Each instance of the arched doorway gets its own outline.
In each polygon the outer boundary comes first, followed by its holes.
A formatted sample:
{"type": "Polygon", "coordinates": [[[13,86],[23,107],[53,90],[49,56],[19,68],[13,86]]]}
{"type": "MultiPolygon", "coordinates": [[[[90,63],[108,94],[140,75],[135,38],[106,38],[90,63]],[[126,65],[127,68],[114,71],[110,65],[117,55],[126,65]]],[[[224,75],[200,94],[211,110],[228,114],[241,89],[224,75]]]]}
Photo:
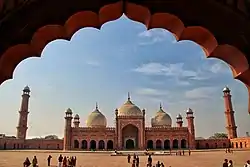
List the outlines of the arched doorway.
{"type": "Polygon", "coordinates": [[[240,148],[243,148],[242,142],[240,142],[240,148]]]}
{"type": "Polygon", "coordinates": [[[3,149],[6,150],[6,143],[4,143],[4,145],[3,149]]]}
{"type": "Polygon", "coordinates": [[[152,140],[148,140],[147,143],[147,149],[151,149],[152,151],[153,147],[153,141],[152,140]]]}
{"type": "Polygon", "coordinates": [[[105,149],[105,142],[102,140],[100,140],[98,144],[98,149],[102,149],[101,150],[105,149]]]}
{"type": "Polygon", "coordinates": [[[231,148],[234,148],[234,143],[232,142],[231,144],[231,148]]]}
{"type": "Polygon", "coordinates": [[[226,143],[223,143],[223,148],[226,148],[226,143]]]}
{"type": "Polygon", "coordinates": [[[217,143],[215,143],[215,147],[217,150],[218,146],[217,143]]]}
{"type": "Polygon", "coordinates": [[[128,149],[134,149],[135,148],[135,144],[134,140],[130,139],[128,139],[126,140],[126,144],[125,148],[128,149]]]}
{"type": "Polygon", "coordinates": [[[238,143],[236,141],[235,146],[236,144],[236,148],[238,148],[238,143]]]}
{"type": "Polygon", "coordinates": [[[108,140],[107,145],[107,149],[109,150],[113,150],[113,141],[112,140],[108,140]]]}
{"type": "Polygon", "coordinates": [[[200,143],[198,141],[196,144],[196,149],[200,149],[200,143]]]}
{"type": "Polygon", "coordinates": [[[130,124],[126,126],[122,129],[122,140],[123,148],[126,149],[134,149],[138,148],[138,131],[139,131],[137,127],[131,124],[130,124]]]}
{"type": "Polygon", "coordinates": [[[84,149],[88,149],[88,144],[86,140],[82,140],[82,144],[81,148],[84,149]]]}
{"type": "Polygon", "coordinates": [[[13,147],[13,149],[16,149],[16,144],[14,144],[13,147]]]}
{"type": "Polygon", "coordinates": [[[170,149],[170,140],[165,140],[164,143],[164,149],[167,149],[165,150],[170,149]]]}
{"type": "Polygon", "coordinates": [[[162,141],[161,140],[157,140],[156,143],[156,148],[157,150],[161,150],[162,148],[162,141]]]}
{"type": "Polygon", "coordinates": [[[207,142],[205,145],[206,149],[209,149],[209,144],[207,142]]]}
{"type": "Polygon", "coordinates": [[[173,141],[173,149],[178,149],[179,146],[178,141],[179,140],[175,139],[173,141]]]}
{"type": "Polygon", "coordinates": [[[181,148],[183,149],[187,148],[187,141],[184,139],[182,139],[181,142],[181,148]]]}
{"type": "Polygon", "coordinates": [[[90,143],[90,148],[91,150],[95,150],[96,148],[96,141],[95,140],[91,140],[90,143]]]}
{"type": "Polygon", "coordinates": [[[79,148],[79,141],[78,140],[74,140],[74,148],[77,149],[79,148]]]}

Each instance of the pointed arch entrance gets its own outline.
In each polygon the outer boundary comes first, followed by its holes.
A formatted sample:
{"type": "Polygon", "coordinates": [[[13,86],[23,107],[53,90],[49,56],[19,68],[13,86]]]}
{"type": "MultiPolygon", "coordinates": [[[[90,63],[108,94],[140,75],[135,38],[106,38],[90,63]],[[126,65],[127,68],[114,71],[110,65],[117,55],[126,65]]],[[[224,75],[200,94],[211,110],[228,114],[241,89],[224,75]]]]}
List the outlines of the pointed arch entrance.
{"type": "Polygon", "coordinates": [[[137,127],[131,124],[129,124],[125,126],[122,130],[122,138],[123,148],[126,149],[137,149],[138,147],[138,137],[139,137],[138,133],[139,131],[137,127]]]}

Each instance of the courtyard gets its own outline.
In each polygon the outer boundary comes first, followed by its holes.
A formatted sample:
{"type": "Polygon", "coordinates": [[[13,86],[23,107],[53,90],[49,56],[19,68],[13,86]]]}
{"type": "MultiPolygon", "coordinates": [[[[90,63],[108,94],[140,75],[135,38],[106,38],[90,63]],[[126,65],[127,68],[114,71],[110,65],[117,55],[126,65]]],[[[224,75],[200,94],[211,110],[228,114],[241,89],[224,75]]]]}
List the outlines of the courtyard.
{"type": "MultiPolygon", "coordinates": [[[[36,155],[39,163],[39,167],[46,167],[46,161],[48,154],[52,155],[52,167],[55,167],[57,163],[57,159],[60,153],[66,156],[77,156],[77,167],[128,167],[132,165],[127,164],[127,156],[110,156],[110,153],[82,153],[78,152],[66,153],[56,152],[56,151],[52,153],[48,151],[0,151],[0,167],[18,167],[22,166],[22,164],[25,158],[28,157],[32,160],[33,156],[36,155]]],[[[183,166],[184,163],[186,167],[212,167],[210,166],[217,167],[222,166],[222,163],[225,158],[233,160],[235,167],[242,167],[245,162],[249,157],[249,151],[236,151],[232,154],[226,153],[222,150],[220,151],[206,151],[208,152],[199,151],[193,152],[191,156],[186,155],[184,156],[174,156],[176,155],[168,156],[153,156],[153,162],[155,163],[158,161],[163,161],[167,167],[171,166],[172,167],[183,166]]],[[[147,156],[140,156],[140,166],[145,167],[147,160],[147,156]]]]}

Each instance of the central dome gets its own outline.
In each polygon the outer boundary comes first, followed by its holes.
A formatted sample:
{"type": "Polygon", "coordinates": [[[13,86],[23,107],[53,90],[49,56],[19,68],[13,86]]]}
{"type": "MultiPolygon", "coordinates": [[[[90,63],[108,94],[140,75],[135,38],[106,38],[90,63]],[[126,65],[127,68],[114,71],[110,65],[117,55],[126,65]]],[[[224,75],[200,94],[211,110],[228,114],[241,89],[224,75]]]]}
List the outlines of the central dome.
{"type": "Polygon", "coordinates": [[[130,99],[129,93],[128,95],[128,99],[118,110],[118,116],[143,116],[143,113],[141,111],[139,107],[138,108],[135,104],[134,105],[130,99]]]}
{"type": "Polygon", "coordinates": [[[107,123],[106,117],[100,112],[97,105],[96,104],[96,109],[92,112],[91,113],[88,117],[88,118],[86,122],[87,127],[106,127],[107,123]]]}
{"type": "Polygon", "coordinates": [[[170,116],[163,110],[161,104],[160,107],[159,111],[157,111],[155,117],[154,116],[151,120],[151,123],[152,127],[160,127],[162,126],[167,127],[171,127],[172,125],[172,120],[170,116]]]}

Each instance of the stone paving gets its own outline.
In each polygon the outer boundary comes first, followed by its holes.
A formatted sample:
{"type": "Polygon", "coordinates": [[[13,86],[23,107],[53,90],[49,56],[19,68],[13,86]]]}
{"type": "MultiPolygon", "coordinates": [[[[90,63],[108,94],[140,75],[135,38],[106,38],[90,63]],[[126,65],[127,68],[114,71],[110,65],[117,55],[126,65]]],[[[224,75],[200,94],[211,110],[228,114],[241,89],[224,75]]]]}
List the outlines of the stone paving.
{"type": "MultiPolygon", "coordinates": [[[[230,159],[234,161],[234,167],[242,167],[247,159],[250,159],[250,151],[236,151],[232,154],[227,154],[223,151],[211,151],[207,152],[193,152],[191,156],[186,155],[184,156],[174,156],[176,155],[168,156],[153,156],[153,160],[156,164],[157,160],[162,161],[166,164],[166,167],[177,167],[181,166],[190,167],[221,167],[222,163],[225,158],[230,159]]],[[[74,152],[70,153],[62,153],[63,155],[68,156],[77,156],[77,161],[78,167],[131,167],[131,164],[127,164],[126,156],[112,156],[108,153],[85,153],[74,152]]],[[[51,153],[48,151],[0,151],[0,167],[21,167],[23,162],[26,157],[29,157],[31,161],[34,154],[38,157],[39,167],[46,167],[46,161],[48,154],[52,155],[52,167],[56,167],[57,158],[60,152],[55,152],[51,153]]],[[[146,167],[147,156],[140,156],[140,167],[146,167]]]]}

